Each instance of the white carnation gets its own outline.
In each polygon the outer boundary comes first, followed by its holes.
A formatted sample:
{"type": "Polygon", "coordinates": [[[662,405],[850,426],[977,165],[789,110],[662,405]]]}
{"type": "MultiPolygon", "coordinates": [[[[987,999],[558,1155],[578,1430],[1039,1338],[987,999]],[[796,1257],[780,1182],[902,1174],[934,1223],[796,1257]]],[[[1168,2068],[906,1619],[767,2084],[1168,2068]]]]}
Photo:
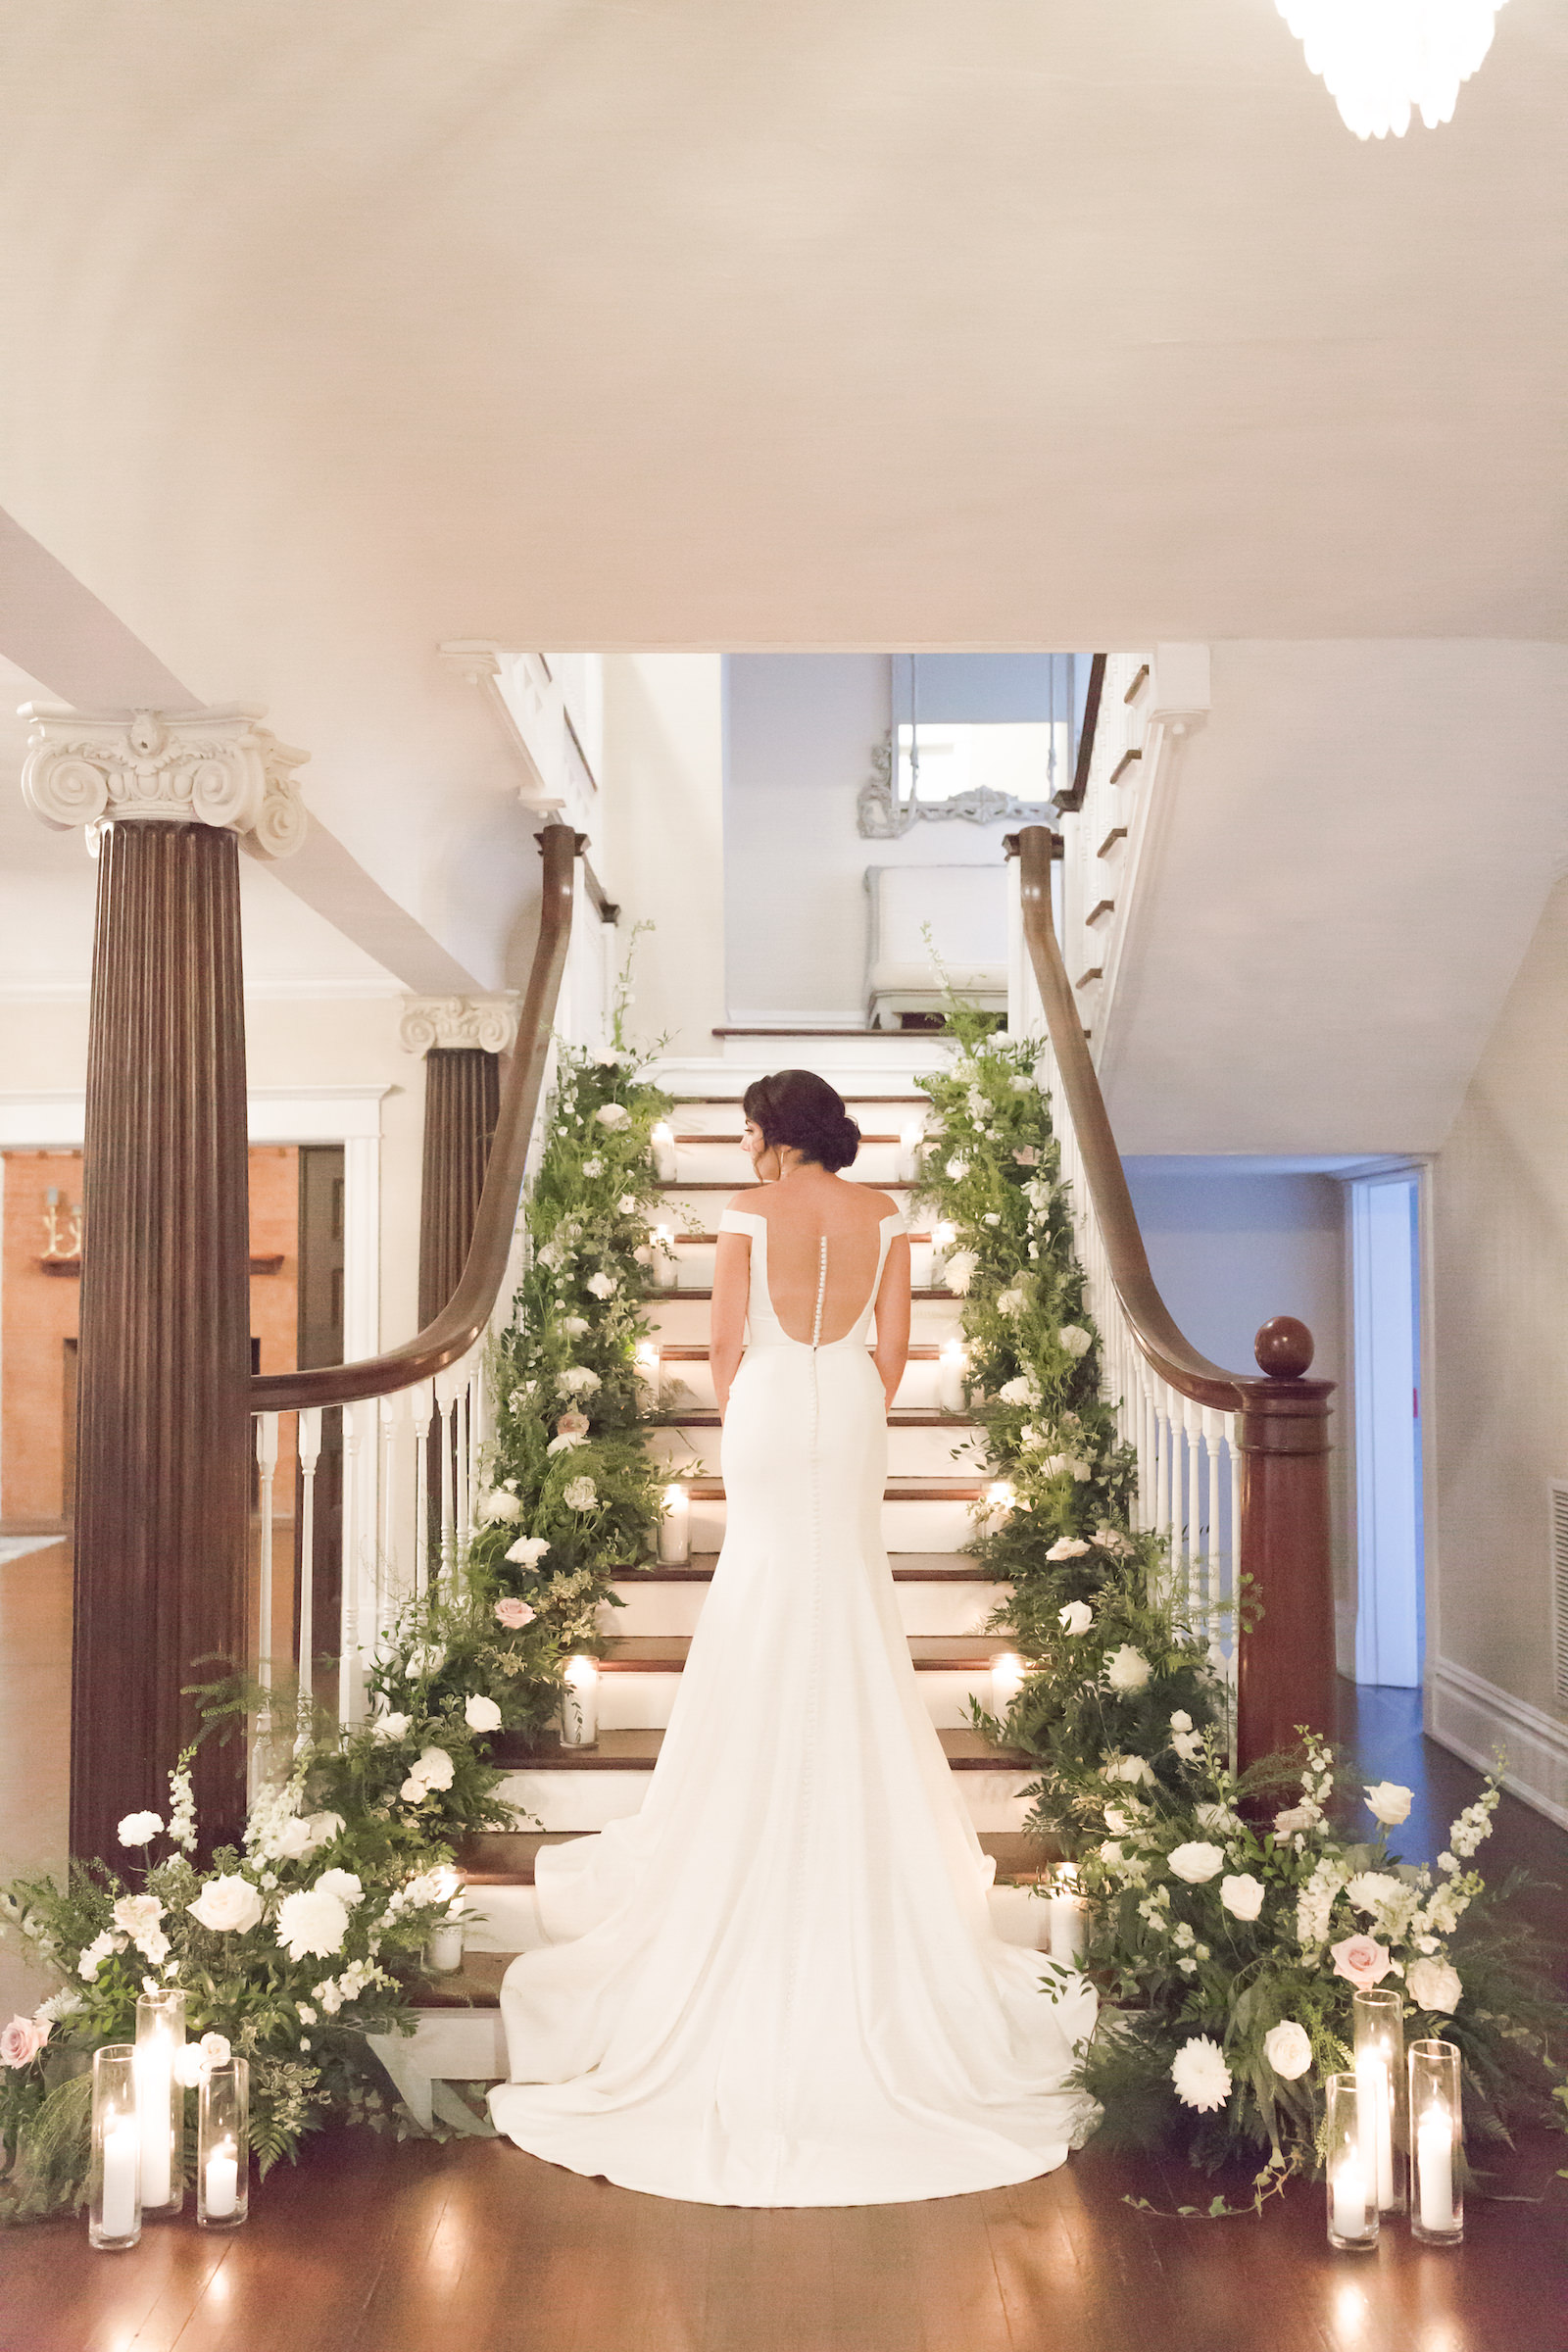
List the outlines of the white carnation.
{"type": "Polygon", "coordinates": [[[514,1523],[522,1516],[522,1505],[518,1496],[502,1487],[496,1487],[481,1496],[475,1508],[475,1519],[480,1526],[496,1523],[514,1523]]]}
{"type": "Polygon", "coordinates": [[[596,1507],[598,1500],[597,1491],[592,1478],[579,1477],[563,1490],[563,1500],[568,1508],[577,1511],[587,1511],[596,1507]]]}
{"type": "Polygon", "coordinates": [[[341,1949],[349,1926],[348,1908],[337,1895],[312,1887],[287,1894],[279,1905],[275,1926],[276,1938],[296,1963],[309,1955],[328,1957],[341,1949]]]}
{"type": "Polygon", "coordinates": [[[601,1270],[589,1277],[585,1286],[591,1294],[602,1300],[607,1300],[616,1295],[619,1286],[615,1279],[601,1270]]]}
{"type": "Polygon", "coordinates": [[[1215,2111],[1224,2106],[1231,2093],[1232,2077],[1219,2045],[1209,2036],[1200,2035],[1186,2042],[1173,2059],[1170,2072],[1178,2095],[1184,2104],[1201,2112],[1215,2111]]]}
{"type": "Polygon", "coordinates": [[[155,1811],[145,1810],[128,1814],[119,1822],[118,1835],[121,1843],[127,1846],[145,1845],[162,1833],[164,1826],[161,1816],[155,1811]]]}
{"type": "Polygon", "coordinates": [[[978,1252],[959,1249],[948,1254],[945,1261],[945,1279],[947,1287],[956,1294],[962,1296],[968,1293],[979,1262],[978,1252]]]}

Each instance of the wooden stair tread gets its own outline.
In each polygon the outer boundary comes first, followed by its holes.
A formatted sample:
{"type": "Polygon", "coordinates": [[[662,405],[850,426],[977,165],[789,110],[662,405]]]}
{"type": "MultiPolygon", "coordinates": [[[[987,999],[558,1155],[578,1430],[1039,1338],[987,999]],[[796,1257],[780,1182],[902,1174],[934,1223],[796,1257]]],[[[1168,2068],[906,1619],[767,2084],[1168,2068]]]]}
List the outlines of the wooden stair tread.
{"type": "MultiPolygon", "coordinates": [[[[563,1748],[557,1734],[547,1734],[536,1747],[529,1748],[499,1734],[490,1740],[490,1762],[509,1771],[594,1771],[653,1769],[664,1735],[660,1728],[602,1730],[596,1748],[563,1748]]],[[[954,1771],[1038,1771],[1038,1760],[991,1746],[969,1727],[940,1730],[937,1735],[954,1771]]]]}
{"type": "MultiPolygon", "coordinates": [[[[910,1474],[889,1475],[884,1490],[883,1501],[967,1501],[977,1499],[993,1482],[983,1477],[961,1479],[910,1474]]],[[[691,1499],[705,1501],[725,1500],[722,1478],[709,1475],[690,1477],[676,1473],[668,1482],[684,1486],[691,1499]]]]}
{"type": "MultiPolygon", "coordinates": [[[[887,1419],[889,1428],[938,1428],[974,1429],[980,1426],[969,1414],[953,1413],[934,1407],[896,1407],[887,1419]]],[[[716,1408],[695,1406],[686,1412],[680,1410],[645,1416],[640,1426],[692,1428],[720,1426],[716,1408]]]]}
{"type": "MultiPolygon", "coordinates": [[[[710,1359],[709,1346],[692,1343],[673,1343],[660,1347],[662,1360],[676,1362],[705,1362],[710,1359]]],[[[941,1348],[937,1343],[910,1345],[907,1350],[907,1361],[935,1361],[940,1359],[941,1348]]],[[[668,1298],[677,1295],[671,1292],[657,1293],[655,1298],[668,1298]]]]}
{"type": "MultiPolygon", "coordinates": [[[[979,1561],[967,1561],[952,1553],[890,1553],[891,1571],[895,1583],[988,1583],[1007,1590],[1007,1580],[989,1576],[979,1561]]],[[[690,1565],[675,1566],[640,1564],[618,1567],[611,1571],[615,1581],[645,1585],[711,1581],[719,1554],[693,1552],[690,1565]]]]}
{"type": "MultiPolygon", "coordinates": [[[[677,1285],[659,1288],[651,1294],[646,1303],[653,1306],[674,1299],[711,1300],[712,1286],[677,1285]]],[[[910,1295],[913,1301],[935,1301],[956,1299],[960,1296],[945,1286],[911,1286],[910,1295]]]]}
{"type": "MultiPolygon", "coordinates": [[[[938,1635],[908,1635],[906,1639],[912,1662],[918,1671],[966,1671],[988,1665],[995,1656],[1008,1654],[1014,1645],[1002,1635],[944,1636],[938,1635]]],[[[682,1672],[693,1640],[690,1635],[609,1636],[610,1649],[598,1662],[601,1673],[651,1672],[682,1672]]]]}
{"type": "MultiPolygon", "coordinates": [[[[483,1833],[464,1842],[456,1858],[466,1884],[474,1887],[529,1886],[535,1882],[535,1860],[540,1847],[570,1842],[592,1832],[536,1832],[483,1833]]],[[[1054,1840],[1037,1838],[1022,1831],[980,1832],[980,1846],[996,1862],[998,1882],[1033,1880],[1039,1869],[1055,1858],[1054,1840]]]]}

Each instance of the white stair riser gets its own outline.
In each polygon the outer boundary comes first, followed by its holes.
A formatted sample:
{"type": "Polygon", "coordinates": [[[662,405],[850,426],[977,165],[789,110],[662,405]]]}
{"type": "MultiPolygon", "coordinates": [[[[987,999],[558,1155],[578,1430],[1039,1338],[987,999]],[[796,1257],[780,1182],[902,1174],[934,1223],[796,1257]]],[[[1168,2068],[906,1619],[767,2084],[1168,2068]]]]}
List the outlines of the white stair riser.
{"type": "MultiPolygon", "coordinates": [[[[623,1769],[550,1771],[521,1769],[507,1776],[496,1791],[499,1798],[530,1816],[530,1825],[549,1831],[594,1831],[639,1810],[652,1781],[652,1769],[629,1766],[623,1769]]],[[[977,1831],[1020,1829],[1028,1809],[1020,1794],[1034,1776],[1014,1771],[959,1771],[953,1778],[977,1831]]]]}
{"type": "MultiPolygon", "coordinates": [[[[956,1426],[902,1427],[894,1423],[889,1430],[889,1473],[894,1476],[951,1477],[984,1477],[987,1473],[981,1433],[956,1426]]],[[[687,1425],[676,1428],[659,1428],[648,1431],[647,1443],[652,1458],[668,1467],[671,1477],[683,1474],[718,1475],[722,1432],[716,1425],[687,1425]]]]}
{"type": "MultiPolygon", "coordinates": [[[[1009,1588],[986,1582],[923,1583],[899,1581],[895,1586],[901,1622],[906,1634],[965,1637],[983,1632],[990,1613],[1005,1597],[1009,1588]]],[[[625,1579],[613,1588],[626,1603],[619,1609],[606,1606],[601,1612],[601,1630],[608,1636],[688,1636],[695,1631],[710,1587],[705,1582],[641,1584],[625,1579]]]]}
{"type": "MultiPolygon", "coordinates": [[[[885,1500],[882,1507],[882,1529],[885,1547],[892,1551],[958,1552],[973,1533],[976,1524],[965,1501],[885,1500]]],[[[690,1512],[691,1546],[697,1552],[716,1552],[722,1547],[726,1506],[722,1500],[694,1500],[690,1512]]]]}
{"type": "MultiPolygon", "coordinates": [[[[664,1729],[669,1723],[682,1679],[678,1672],[626,1669],[604,1674],[599,1681],[599,1725],[604,1731],[664,1729]]],[[[968,1701],[971,1694],[988,1707],[992,1704],[989,1669],[978,1667],[956,1670],[921,1669],[916,1676],[917,1688],[937,1728],[956,1729],[970,1724],[968,1701]]]]}
{"type": "MultiPolygon", "coordinates": [[[[658,1391],[660,1411],[670,1415],[693,1409],[714,1410],[715,1400],[710,1364],[705,1359],[666,1359],[662,1364],[658,1391]]],[[[937,1358],[913,1360],[906,1368],[895,1396],[897,1405],[929,1409],[937,1408],[940,1365],[937,1358]]]]}
{"type": "MultiPolygon", "coordinates": [[[[710,1337],[711,1305],[708,1298],[683,1298],[675,1291],[657,1292],[647,1302],[645,1311],[653,1333],[662,1346],[709,1346],[710,1337]]],[[[960,1301],[956,1299],[916,1299],[912,1302],[910,1338],[914,1345],[940,1345],[949,1339],[959,1336],[960,1301]]]]}

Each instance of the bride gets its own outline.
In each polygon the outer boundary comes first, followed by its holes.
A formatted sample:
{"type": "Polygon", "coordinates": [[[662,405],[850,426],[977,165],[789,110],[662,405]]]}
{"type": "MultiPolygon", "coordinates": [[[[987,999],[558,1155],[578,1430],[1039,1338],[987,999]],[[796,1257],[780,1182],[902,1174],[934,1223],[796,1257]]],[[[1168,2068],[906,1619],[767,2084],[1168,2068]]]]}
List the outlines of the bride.
{"type": "Polygon", "coordinates": [[[887,1416],[907,1357],[911,1261],[904,1221],[887,1195],[843,1180],[860,1139],[837,1093],[814,1073],[786,1070],[746,1091],[746,1147],[764,1190],[740,1194],[720,1219],[712,1298],[711,1360],[721,1419],[727,1532],[646,1801],[636,1816],[537,1855],[537,1888],[547,1943],[513,1962],[500,1996],[513,2079],[490,2093],[497,2128],[536,2156],[663,2197],[747,2206],[826,2206],[924,2199],[1019,2182],[1059,2165],[1081,2121],[1081,2103],[1060,2087],[1095,2013],[1091,1988],[994,1935],[987,1903],[991,1875],[918,1689],[882,1541],[887,1416]]]}

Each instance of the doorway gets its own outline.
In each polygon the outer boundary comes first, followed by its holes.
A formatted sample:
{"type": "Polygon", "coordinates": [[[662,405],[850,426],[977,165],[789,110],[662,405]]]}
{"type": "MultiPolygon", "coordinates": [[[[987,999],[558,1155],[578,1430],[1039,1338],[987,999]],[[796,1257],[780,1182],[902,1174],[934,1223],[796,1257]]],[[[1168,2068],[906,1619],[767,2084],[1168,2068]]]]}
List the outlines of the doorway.
{"type": "Polygon", "coordinates": [[[1350,1200],[1358,1595],[1355,1635],[1355,1680],[1360,1684],[1419,1689],[1423,1678],[1425,1636],[1421,1393],[1420,1178],[1415,1170],[1406,1168],[1351,1180],[1350,1200]]]}

